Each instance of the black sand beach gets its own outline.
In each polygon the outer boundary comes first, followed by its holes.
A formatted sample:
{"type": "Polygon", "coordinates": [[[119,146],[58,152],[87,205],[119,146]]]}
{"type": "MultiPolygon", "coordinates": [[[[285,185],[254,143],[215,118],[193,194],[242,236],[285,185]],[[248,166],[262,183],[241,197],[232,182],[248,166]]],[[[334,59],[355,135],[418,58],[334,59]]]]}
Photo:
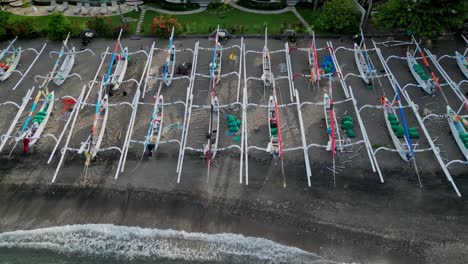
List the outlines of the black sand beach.
{"type": "MultiPolygon", "coordinates": [[[[252,153],[249,160],[249,185],[239,184],[239,155],[236,151],[221,153],[208,181],[203,162],[199,155],[187,152],[180,184],[176,182],[177,145],[162,145],[156,157],[140,159],[141,146],[137,145],[130,150],[125,171],[114,180],[118,157],[115,152],[102,153],[85,173],[83,169],[84,158],[76,154],[68,154],[63,167],[55,183],[50,183],[58,161],[58,157],[49,165],[45,165],[54,143],[47,138],[33,148],[29,156],[24,156],[18,147],[9,158],[9,149],[1,154],[0,166],[0,232],[72,224],[101,223],[214,233],[228,232],[270,239],[279,243],[297,247],[335,261],[366,263],[465,263],[468,258],[468,204],[465,198],[457,198],[431,152],[416,154],[423,188],[419,188],[416,173],[394,153],[379,153],[378,158],[385,180],[382,185],[371,168],[365,152],[361,149],[358,157],[350,158],[353,154],[345,153],[337,159],[339,163],[346,166],[338,176],[335,188],[329,167],[331,162],[329,153],[314,148],[309,151],[312,170],[312,187],[307,187],[303,156],[296,152],[286,153],[285,170],[287,185],[284,189],[280,166],[275,166],[267,154],[252,153]]],[[[55,63],[44,54],[20,87],[13,93],[8,90],[15,78],[1,84],[1,98],[18,102],[33,81],[31,76],[42,74],[55,63]]],[[[78,94],[82,86],[94,77],[98,64],[85,65],[86,60],[99,61],[98,56],[84,55],[78,58],[74,71],[82,73],[83,80],[68,80],[67,85],[60,89],[61,96],[71,93],[78,94]]],[[[391,142],[380,112],[370,110],[362,114],[371,143],[384,145],[391,142]]],[[[308,141],[322,144],[326,143],[322,114],[318,106],[304,114],[308,141]]],[[[121,127],[125,131],[130,109],[112,109],[107,144],[122,144],[123,139],[115,136],[121,127]]],[[[448,131],[448,126],[432,127],[429,133],[440,138],[440,147],[449,159],[460,158],[459,150],[448,131]]],[[[350,78],[348,84],[352,85],[359,105],[376,104],[380,94],[367,90],[361,80],[350,78]]],[[[86,138],[92,119],[92,109],[81,112],[71,144],[75,147],[86,138]]],[[[251,122],[249,144],[262,145],[262,125],[255,122],[265,115],[252,109],[248,117],[251,122]]],[[[463,196],[468,194],[468,175],[466,167],[454,166],[451,172],[463,196]]],[[[205,124],[201,116],[190,124],[194,132],[189,135],[189,145],[194,146],[204,138],[205,124]]],[[[403,62],[393,62],[389,65],[401,84],[413,81],[403,62]]],[[[461,42],[442,41],[433,48],[433,54],[452,54],[455,49],[462,50],[461,42]]],[[[337,56],[344,73],[356,71],[352,53],[340,50],[337,56]]],[[[139,80],[145,60],[136,54],[129,63],[129,77],[139,80]]],[[[141,107],[135,128],[137,136],[143,136],[151,110],[141,107]]],[[[168,102],[183,98],[187,81],[178,79],[179,84],[167,91],[168,102]]],[[[307,83],[299,80],[295,83],[303,101],[321,100],[318,94],[306,95],[307,83]]],[[[221,88],[230,91],[222,96],[231,102],[235,97],[236,78],[225,80],[221,88]]],[[[154,39],[131,40],[125,39],[130,51],[148,47],[154,39]]],[[[302,72],[306,67],[304,56],[291,54],[293,72],[302,72]]],[[[90,46],[98,55],[113,41],[97,40],[90,46]]],[[[129,83],[123,88],[128,90],[128,96],[114,96],[113,101],[131,101],[135,87],[129,83]]],[[[300,141],[297,129],[289,129],[288,144],[296,147],[300,141]]],[[[247,39],[247,49],[262,50],[263,39],[247,39]]],[[[294,108],[284,110],[288,125],[295,128],[294,108]]],[[[461,75],[450,60],[442,64],[453,77],[461,75]]],[[[2,133],[10,123],[9,114],[2,110],[0,114],[2,133]]],[[[184,110],[174,107],[169,113],[170,123],[180,121],[179,112],[184,110]]],[[[175,40],[179,48],[193,48],[194,39],[175,40]]],[[[343,104],[337,107],[337,116],[353,112],[351,105],[343,104]]],[[[198,72],[207,74],[208,56],[206,51],[204,62],[199,60],[198,72]]],[[[384,57],[394,53],[402,56],[403,48],[383,49],[384,57]]],[[[47,133],[60,133],[60,125],[55,118],[47,133]]],[[[270,40],[270,51],[284,47],[282,41],[270,40]]],[[[338,80],[334,80],[337,100],[344,99],[338,80]]],[[[413,94],[412,98],[422,109],[427,99],[413,94]]],[[[273,55],[273,64],[284,64],[284,55],[273,55]]],[[[352,42],[332,40],[335,47],[345,45],[352,48],[352,42]]],[[[251,100],[260,104],[262,99],[257,92],[252,92],[251,100]]],[[[261,70],[254,66],[248,76],[259,76],[261,70]]],[[[24,46],[40,46],[41,41],[22,42],[24,46]]],[[[203,84],[197,85],[200,95],[199,103],[203,104],[203,84]]],[[[191,61],[190,53],[184,52],[180,61],[191,61]]],[[[180,131],[173,131],[167,137],[180,138],[180,131]]],[[[46,52],[59,48],[59,44],[48,45],[46,52]]],[[[210,48],[211,42],[205,39],[199,45],[210,48]]],[[[165,48],[167,41],[157,40],[158,46],[165,48]]],[[[382,78],[386,92],[391,91],[387,81],[382,78]]],[[[409,110],[405,110],[410,122],[415,122],[409,110]]],[[[232,39],[226,45],[238,44],[240,39],[232,39]]],[[[236,70],[236,65],[228,65],[226,71],[236,70]]],[[[283,90],[283,101],[287,103],[287,91],[283,90]]],[[[455,101],[454,96],[446,92],[450,102],[455,101]]],[[[420,140],[420,147],[425,149],[427,142],[420,140]]],[[[304,39],[298,46],[306,47],[307,43],[304,39]]],[[[317,46],[324,46],[325,40],[319,40],[317,46]]],[[[159,53],[158,61],[162,63],[164,55],[159,53]]],[[[229,145],[229,139],[223,139],[224,146],[229,145]]],[[[276,75],[281,75],[281,70],[275,67],[276,75]]],[[[251,83],[252,90],[261,84],[251,83]]],[[[144,101],[151,102],[152,93],[144,101]]],[[[254,59],[249,66],[259,62],[254,59]]],[[[95,92],[89,102],[96,98],[95,92]]],[[[375,63],[378,59],[371,55],[375,63]]]]}

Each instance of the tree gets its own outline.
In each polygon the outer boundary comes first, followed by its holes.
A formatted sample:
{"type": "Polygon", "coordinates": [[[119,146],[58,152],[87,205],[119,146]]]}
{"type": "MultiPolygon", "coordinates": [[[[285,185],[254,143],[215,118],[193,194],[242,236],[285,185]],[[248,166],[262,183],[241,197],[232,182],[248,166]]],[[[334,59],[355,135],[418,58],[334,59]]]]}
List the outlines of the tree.
{"type": "Polygon", "coordinates": [[[376,8],[377,13],[374,15],[373,20],[376,26],[380,28],[386,28],[391,29],[395,32],[401,32],[405,31],[416,34],[420,37],[427,37],[431,38],[437,36],[442,32],[460,29],[463,25],[464,21],[468,19],[468,6],[464,0],[414,0],[410,1],[406,0],[390,0],[386,3],[381,5],[376,8]]]}
{"type": "Polygon", "coordinates": [[[7,37],[7,33],[5,29],[6,24],[7,25],[9,17],[9,15],[8,13],[4,11],[0,11],[0,40],[6,39],[7,37]]]}
{"type": "Polygon", "coordinates": [[[318,29],[322,31],[332,32],[341,34],[354,33],[358,31],[358,27],[360,18],[360,14],[357,10],[353,0],[331,0],[323,5],[321,9],[317,19],[315,23],[318,29]]]}
{"type": "Polygon", "coordinates": [[[48,38],[52,40],[60,41],[65,39],[70,31],[71,31],[72,27],[70,20],[60,13],[53,13],[50,18],[49,20],[48,29],[48,38]]]}

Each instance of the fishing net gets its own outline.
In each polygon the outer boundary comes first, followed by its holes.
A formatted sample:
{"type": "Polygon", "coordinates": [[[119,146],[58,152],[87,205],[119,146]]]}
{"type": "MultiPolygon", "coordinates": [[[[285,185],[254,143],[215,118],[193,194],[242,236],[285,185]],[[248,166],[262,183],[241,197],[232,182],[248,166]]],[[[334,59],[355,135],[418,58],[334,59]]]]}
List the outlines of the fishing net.
{"type": "Polygon", "coordinates": [[[400,122],[397,120],[391,120],[390,123],[392,126],[396,125],[400,125],[400,122]]]}
{"type": "Polygon", "coordinates": [[[396,115],[392,114],[389,114],[388,117],[389,122],[390,121],[394,120],[398,120],[397,119],[396,115]]]}
{"type": "Polygon", "coordinates": [[[237,135],[233,137],[234,142],[239,142],[241,140],[241,136],[239,135],[237,135]]]}

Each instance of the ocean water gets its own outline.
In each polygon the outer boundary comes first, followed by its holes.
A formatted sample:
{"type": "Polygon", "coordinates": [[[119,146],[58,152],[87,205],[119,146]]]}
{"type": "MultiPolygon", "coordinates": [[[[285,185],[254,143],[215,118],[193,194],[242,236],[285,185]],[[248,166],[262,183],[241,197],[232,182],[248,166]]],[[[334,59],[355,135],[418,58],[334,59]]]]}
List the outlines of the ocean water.
{"type": "Polygon", "coordinates": [[[210,264],[225,263],[229,264],[233,263],[315,263],[319,264],[336,262],[326,260],[315,254],[293,247],[285,246],[263,238],[247,237],[241,235],[224,233],[220,234],[191,233],[183,231],[152,229],[101,224],[89,224],[87,225],[72,225],[29,230],[0,233],[0,264],[32,263],[39,264],[53,263],[57,264],[112,263],[116,264],[127,263],[137,263],[142,264],[151,263],[166,264],[205,263],[210,264]]]}

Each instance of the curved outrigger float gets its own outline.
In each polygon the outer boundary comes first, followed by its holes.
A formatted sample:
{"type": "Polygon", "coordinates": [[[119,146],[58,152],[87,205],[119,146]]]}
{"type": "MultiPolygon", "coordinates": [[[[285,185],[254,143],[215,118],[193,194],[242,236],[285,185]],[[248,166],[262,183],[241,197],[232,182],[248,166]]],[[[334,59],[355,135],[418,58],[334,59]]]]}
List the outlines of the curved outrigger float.
{"type": "Polygon", "coordinates": [[[21,58],[21,55],[22,51],[21,47],[16,48],[15,49],[13,45],[17,38],[17,36],[15,39],[11,41],[7,48],[4,49],[0,54],[0,81],[4,81],[8,79],[15,70],[18,65],[21,58]]]}

